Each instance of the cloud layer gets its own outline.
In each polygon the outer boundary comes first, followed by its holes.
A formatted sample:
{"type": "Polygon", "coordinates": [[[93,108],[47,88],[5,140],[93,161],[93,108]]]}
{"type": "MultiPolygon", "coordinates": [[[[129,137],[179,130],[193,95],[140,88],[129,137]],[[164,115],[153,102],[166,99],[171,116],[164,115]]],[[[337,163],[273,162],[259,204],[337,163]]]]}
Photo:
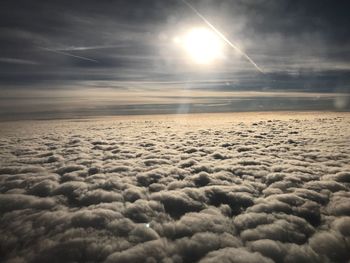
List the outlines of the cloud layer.
{"type": "Polygon", "coordinates": [[[203,262],[345,262],[350,259],[350,147],[350,118],[348,114],[309,114],[291,115],[284,114],[199,115],[186,117],[121,118],[101,120],[22,122],[3,123],[1,127],[0,152],[1,163],[0,174],[0,257],[7,262],[203,262]]]}

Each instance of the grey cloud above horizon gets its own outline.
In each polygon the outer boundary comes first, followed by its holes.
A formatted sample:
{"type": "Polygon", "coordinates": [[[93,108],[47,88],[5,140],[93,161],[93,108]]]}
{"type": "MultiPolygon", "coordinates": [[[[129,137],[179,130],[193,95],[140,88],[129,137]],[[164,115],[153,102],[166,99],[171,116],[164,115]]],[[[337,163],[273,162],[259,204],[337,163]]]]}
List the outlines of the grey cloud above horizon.
{"type": "Polygon", "coordinates": [[[159,82],[113,82],[113,86],[109,88],[110,82],[86,82],[81,85],[85,88],[68,88],[33,89],[29,94],[26,89],[14,90],[10,89],[0,95],[0,121],[39,119],[84,118],[120,115],[174,114],[207,113],[223,112],[266,111],[350,111],[350,97],[348,93],[319,92],[281,91],[230,91],[225,84],[221,90],[210,89],[214,86],[218,86],[217,82],[210,83],[200,82],[185,83],[181,82],[159,82]],[[199,84],[200,88],[178,88],[184,85],[194,87],[199,84]],[[208,89],[202,89],[205,84],[208,89]],[[144,87],[149,87],[146,93],[144,87]],[[170,86],[165,90],[164,85],[170,86]]]}
{"type": "MultiPolygon", "coordinates": [[[[18,1],[5,1],[3,10],[8,10],[2,16],[2,42],[0,50],[0,66],[2,70],[0,77],[0,84],[20,83],[22,78],[28,87],[44,80],[62,80],[69,79],[68,71],[77,72],[76,78],[84,79],[90,74],[101,80],[125,78],[132,81],[140,73],[141,79],[145,76],[157,81],[174,81],[184,78],[188,79],[187,72],[196,73],[196,68],[186,68],[181,60],[181,52],[172,46],[172,40],[178,33],[201,23],[181,1],[169,1],[165,2],[155,0],[134,2],[118,1],[112,4],[107,2],[84,1],[84,5],[78,2],[69,4],[65,1],[54,1],[47,4],[40,1],[33,3],[18,1]],[[7,69],[1,63],[4,59],[37,61],[42,67],[7,69]],[[50,50],[64,53],[50,54],[40,48],[50,50]],[[72,57],[65,57],[64,52],[68,52],[72,57]],[[83,61],[78,57],[92,59],[83,61]],[[120,69],[127,71],[119,74],[120,69]],[[35,10],[41,11],[36,15],[35,10]]],[[[294,87],[299,89],[304,77],[315,79],[312,89],[317,92],[319,83],[324,79],[329,80],[331,90],[338,88],[348,90],[349,69],[348,56],[349,47],[342,38],[346,38],[348,17],[342,12],[346,7],[346,1],[326,1],[315,9],[316,1],[281,1],[277,2],[269,1],[247,2],[236,0],[231,2],[221,1],[213,6],[213,1],[195,1],[191,2],[231,39],[250,54],[265,69],[269,76],[267,83],[262,82],[256,89],[267,88],[282,88],[274,84],[273,79],[279,79],[278,75],[298,74],[299,78],[288,80],[294,87]],[[345,84],[333,80],[332,72],[343,77],[345,84]],[[281,11],[285,11],[286,18],[281,20],[281,11]],[[315,16],[308,16],[313,8],[315,16]]],[[[242,72],[247,72],[253,81],[264,77],[254,74],[254,68],[233,52],[228,52],[228,60],[219,67],[210,69],[210,75],[224,79],[229,76],[242,77],[242,72]]]]}
{"type": "MultiPolygon", "coordinates": [[[[70,1],[40,1],[32,2],[17,0],[4,0],[0,12],[0,93],[7,94],[10,89],[14,95],[17,91],[26,90],[29,95],[39,89],[44,91],[73,89],[81,92],[83,100],[85,90],[92,86],[104,88],[111,87],[116,89],[143,90],[146,95],[153,89],[170,90],[175,94],[185,88],[221,91],[296,91],[313,93],[328,92],[343,94],[350,92],[349,29],[348,2],[324,0],[321,4],[317,0],[249,1],[238,0],[230,1],[190,1],[205,17],[263,68],[266,74],[258,74],[253,66],[233,50],[226,50],[225,59],[219,63],[210,67],[199,67],[190,62],[181,49],[173,43],[173,38],[194,26],[206,26],[180,0],[162,1],[158,0],[146,1],[70,1]]],[[[318,105],[313,109],[330,110],[329,103],[325,103],[323,108],[318,105]]],[[[288,109],[298,109],[298,105],[289,104],[288,109]]],[[[28,112],[35,110],[28,107],[28,112]]],[[[21,104],[19,99],[15,105],[21,104]]],[[[173,110],[167,109],[165,113],[173,110]]]]}

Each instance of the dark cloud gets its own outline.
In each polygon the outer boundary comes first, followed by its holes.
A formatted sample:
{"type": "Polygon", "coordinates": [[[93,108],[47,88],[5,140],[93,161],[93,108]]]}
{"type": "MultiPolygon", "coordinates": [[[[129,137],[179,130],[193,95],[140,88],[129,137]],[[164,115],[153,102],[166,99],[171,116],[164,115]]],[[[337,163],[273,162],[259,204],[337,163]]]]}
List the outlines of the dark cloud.
{"type": "Polygon", "coordinates": [[[255,110],[288,110],[293,109],[316,110],[348,110],[350,105],[348,95],[337,99],[321,99],[316,95],[311,99],[289,97],[285,99],[271,98],[258,98],[254,100],[231,100],[218,102],[211,94],[205,102],[198,102],[202,97],[193,96],[192,101],[184,104],[182,100],[159,102],[156,94],[150,94],[151,90],[167,91],[171,87],[174,95],[183,90],[214,90],[218,92],[235,91],[285,91],[349,93],[350,70],[349,63],[349,20],[346,10],[350,7],[347,1],[294,1],[290,0],[276,1],[194,1],[190,2],[232,40],[249,54],[266,73],[261,75],[246,61],[233,52],[227,52],[228,57],[221,65],[206,69],[191,66],[178,48],[173,46],[173,38],[182,31],[202,24],[198,17],[180,0],[124,1],[38,1],[6,0],[1,2],[0,15],[0,101],[2,105],[0,118],[61,118],[72,116],[154,113],[250,111],[255,110]],[[138,94],[138,103],[127,97],[122,102],[113,100],[110,96],[92,95],[87,91],[92,88],[117,92],[140,90],[154,101],[153,105],[142,95],[138,94]],[[60,92],[73,90],[79,94],[78,101],[71,101],[71,95],[60,92]],[[38,89],[40,95],[46,97],[46,101],[38,98],[38,89]],[[82,105],[87,96],[89,103],[82,105]],[[22,91],[26,96],[19,96],[22,91]]]}
{"type": "Polygon", "coordinates": [[[312,248],[318,253],[326,256],[332,261],[341,261],[346,258],[347,260],[349,257],[348,244],[346,243],[344,238],[343,237],[331,232],[319,232],[321,233],[316,233],[309,241],[311,248],[312,248]]]}

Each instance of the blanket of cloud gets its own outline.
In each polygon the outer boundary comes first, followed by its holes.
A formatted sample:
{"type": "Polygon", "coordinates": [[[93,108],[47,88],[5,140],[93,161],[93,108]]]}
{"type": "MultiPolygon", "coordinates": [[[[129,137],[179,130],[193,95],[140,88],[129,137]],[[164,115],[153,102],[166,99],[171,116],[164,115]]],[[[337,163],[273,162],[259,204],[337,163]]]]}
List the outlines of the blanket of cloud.
{"type": "Polygon", "coordinates": [[[125,117],[102,119],[12,122],[2,123],[0,127],[0,258],[6,263],[39,262],[199,262],[204,263],[213,262],[266,263],[277,262],[350,262],[350,113],[244,113],[210,115],[125,117]]]}

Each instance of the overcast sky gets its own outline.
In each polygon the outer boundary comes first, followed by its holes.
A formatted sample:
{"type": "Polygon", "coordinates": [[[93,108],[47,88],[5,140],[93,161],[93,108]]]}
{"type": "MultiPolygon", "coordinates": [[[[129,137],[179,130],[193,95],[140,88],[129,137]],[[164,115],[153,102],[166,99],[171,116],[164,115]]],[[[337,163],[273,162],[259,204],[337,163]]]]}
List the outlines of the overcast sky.
{"type": "MultiPolygon", "coordinates": [[[[350,6],[349,2],[344,0],[285,0],[281,1],[263,0],[215,0],[190,1],[205,17],[245,52],[264,70],[265,74],[261,74],[249,63],[232,49],[226,48],[224,61],[211,67],[199,67],[190,62],[181,49],[173,41],[175,37],[193,27],[206,26],[181,0],[90,1],[27,1],[5,0],[0,3],[0,100],[29,97],[40,89],[45,94],[52,90],[70,91],[77,90],[86,95],[92,90],[113,91],[117,97],[120,90],[143,92],[146,96],[150,91],[158,90],[162,91],[178,89],[229,91],[260,91],[335,92],[349,93],[350,87],[350,17],[348,13],[350,6]]],[[[2,114],[13,114],[13,109],[7,108],[2,114]]],[[[17,100],[11,104],[19,105],[17,100]]]]}

